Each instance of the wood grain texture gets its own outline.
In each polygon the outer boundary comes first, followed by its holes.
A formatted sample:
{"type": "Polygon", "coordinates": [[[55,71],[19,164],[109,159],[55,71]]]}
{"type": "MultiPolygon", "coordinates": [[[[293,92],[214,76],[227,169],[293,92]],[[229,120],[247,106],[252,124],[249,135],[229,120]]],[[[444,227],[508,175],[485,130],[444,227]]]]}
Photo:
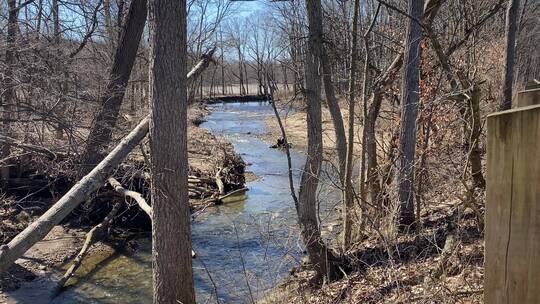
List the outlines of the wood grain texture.
{"type": "Polygon", "coordinates": [[[517,107],[523,107],[527,106],[536,105],[540,103],[540,88],[536,89],[526,90],[518,92],[517,103],[517,107]]]}
{"type": "Polygon", "coordinates": [[[540,242],[540,162],[537,157],[540,153],[540,105],[499,112],[488,116],[487,192],[486,211],[485,258],[485,303],[540,303],[540,242]]]}

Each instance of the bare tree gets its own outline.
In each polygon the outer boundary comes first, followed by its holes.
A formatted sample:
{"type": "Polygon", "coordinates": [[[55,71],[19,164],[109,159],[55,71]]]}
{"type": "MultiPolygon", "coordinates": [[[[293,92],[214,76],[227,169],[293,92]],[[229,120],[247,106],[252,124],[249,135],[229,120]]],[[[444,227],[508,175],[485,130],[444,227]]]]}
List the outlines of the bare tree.
{"type": "Polygon", "coordinates": [[[117,120],[127,84],[129,78],[134,64],[137,51],[144,27],[147,13],[146,4],[147,0],[134,0],[131,4],[125,24],[116,51],[106,90],[101,97],[101,106],[99,111],[92,124],[87,140],[85,152],[82,160],[84,167],[83,171],[86,172],[102,159],[105,154],[112,137],[113,130],[117,120]]]}
{"type": "Polygon", "coordinates": [[[151,141],[152,207],[153,211],[152,228],[154,303],[195,303],[195,297],[191,257],[191,237],[187,179],[188,173],[187,150],[187,92],[186,73],[187,55],[186,0],[149,0],[150,55],[149,78],[151,108],[151,124],[150,131],[151,141]]]}
{"type": "MultiPolygon", "coordinates": [[[[18,30],[18,15],[20,8],[17,7],[16,0],[8,0],[8,25],[6,39],[6,49],[5,53],[6,69],[3,76],[2,98],[1,102],[3,114],[2,117],[2,135],[9,136],[11,135],[11,110],[15,102],[16,96],[15,92],[14,71],[13,71],[16,60],[16,38],[18,30]]],[[[0,159],[4,159],[10,156],[10,144],[5,143],[0,146],[0,159]]],[[[9,178],[10,174],[9,166],[2,166],[1,169],[0,176],[2,183],[6,182],[9,178]]]]}
{"type": "MultiPolygon", "coordinates": [[[[354,140],[354,127],[355,105],[355,90],[356,68],[356,56],[358,45],[358,39],[357,35],[358,27],[359,5],[360,0],[355,0],[354,3],[353,24],[352,31],[352,47],[350,57],[349,93],[348,94],[349,108],[348,112],[349,116],[348,121],[348,143],[346,156],[344,186],[345,184],[344,197],[344,202],[343,211],[344,215],[343,242],[344,251],[348,249],[350,245],[353,220],[354,204],[352,181],[353,156],[354,140]]],[[[364,77],[365,79],[367,77],[365,72],[364,77]]],[[[368,51],[366,46],[366,55],[368,51]]]]}
{"type": "Polygon", "coordinates": [[[305,74],[307,106],[307,158],[302,175],[299,192],[298,216],[302,235],[310,260],[316,271],[318,281],[326,276],[331,278],[335,276],[337,267],[334,263],[335,258],[322,239],[317,216],[317,191],[323,155],[320,83],[320,76],[318,72],[318,67],[322,52],[322,17],[320,0],[305,0],[308,15],[309,27],[308,50],[306,54],[305,74]]]}
{"type": "Polygon", "coordinates": [[[401,105],[402,105],[400,140],[399,190],[398,195],[400,207],[400,213],[399,222],[401,230],[408,230],[415,220],[414,205],[414,168],[416,144],[418,108],[420,100],[419,95],[419,76],[421,53],[422,25],[419,23],[422,17],[424,6],[424,0],[408,0],[408,12],[410,16],[408,22],[404,56],[404,68],[403,72],[401,105]]]}
{"type": "Polygon", "coordinates": [[[512,105],[513,88],[514,74],[515,58],[516,46],[516,40],[518,24],[518,13],[520,2],[519,0],[509,0],[506,14],[505,37],[505,48],[504,57],[505,55],[504,69],[502,93],[502,99],[500,107],[501,110],[511,109],[512,105]]]}

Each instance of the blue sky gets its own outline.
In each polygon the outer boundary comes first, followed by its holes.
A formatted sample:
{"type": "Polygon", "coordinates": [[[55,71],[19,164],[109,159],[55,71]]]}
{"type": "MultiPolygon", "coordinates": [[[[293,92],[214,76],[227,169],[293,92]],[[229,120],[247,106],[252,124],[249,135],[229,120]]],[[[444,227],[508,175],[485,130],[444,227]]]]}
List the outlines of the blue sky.
{"type": "Polygon", "coordinates": [[[240,12],[239,14],[243,17],[247,16],[254,12],[258,10],[264,9],[264,1],[266,0],[258,0],[256,1],[235,1],[234,5],[238,8],[240,12]]]}

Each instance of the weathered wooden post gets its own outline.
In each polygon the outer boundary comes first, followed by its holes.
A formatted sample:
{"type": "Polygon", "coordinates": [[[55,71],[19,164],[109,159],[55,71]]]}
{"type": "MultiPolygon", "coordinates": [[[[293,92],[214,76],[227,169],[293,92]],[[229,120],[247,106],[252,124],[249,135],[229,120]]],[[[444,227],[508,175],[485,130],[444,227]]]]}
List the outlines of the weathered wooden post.
{"type": "Polygon", "coordinates": [[[540,102],[540,88],[535,88],[537,89],[532,89],[519,92],[518,91],[517,102],[517,107],[521,107],[539,104],[540,102]]]}
{"type": "MultiPolygon", "coordinates": [[[[518,108],[489,115],[487,121],[488,128],[487,149],[487,187],[485,249],[485,276],[484,297],[485,303],[516,303],[525,304],[540,303],[540,133],[540,97],[526,101],[532,106],[518,107],[522,103],[517,102],[518,108]]],[[[528,97],[531,95],[519,93],[518,98],[528,97]]]]}

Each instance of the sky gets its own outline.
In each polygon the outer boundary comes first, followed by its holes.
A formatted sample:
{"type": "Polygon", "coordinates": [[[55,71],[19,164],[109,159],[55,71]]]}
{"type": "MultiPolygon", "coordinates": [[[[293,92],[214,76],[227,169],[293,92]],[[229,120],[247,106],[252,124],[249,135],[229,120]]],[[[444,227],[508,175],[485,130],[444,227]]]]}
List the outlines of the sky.
{"type": "Polygon", "coordinates": [[[235,6],[239,9],[239,15],[243,17],[245,17],[251,14],[256,11],[264,9],[264,0],[256,0],[254,1],[233,1],[235,6]]]}

